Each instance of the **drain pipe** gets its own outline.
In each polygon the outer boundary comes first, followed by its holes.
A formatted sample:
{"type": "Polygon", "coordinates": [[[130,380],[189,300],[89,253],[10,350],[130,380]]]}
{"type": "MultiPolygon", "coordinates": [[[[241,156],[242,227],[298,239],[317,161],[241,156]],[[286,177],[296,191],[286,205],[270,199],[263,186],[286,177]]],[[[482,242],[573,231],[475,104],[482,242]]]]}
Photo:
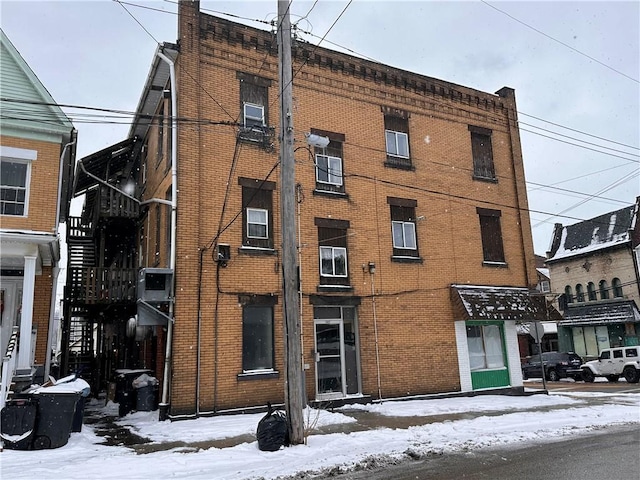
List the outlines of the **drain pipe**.
{"type": "MultiPolygon", "coordinates": [[[[47,343],[45,355],[44,372],[44,382],[48,379],[51,367],[51,353],[53,346],[53,332],[55,324],[55,312],[57,301],[57,287],[60,270],[59,259],[52,271],[52,297],[50,303],[49,324],[47,336],[47,343]]],[[[59,167],[58,190],[58,195],[54,228],[58,234],[61,212],[61,207],[62,197],[61,193],[63,180],[63,173],[64,160],[67,153],[67,149],[76,144],[77,140],[77,132],[74,127],[71,131],[71,141],[64,146],[60,158],[59,167]]],[[[71,152],[72,158],[76,156],[71,152]]]]}
{"type": "Polygon", "coordinates": [[[169,388],[171,373],[171,362],[173,329],[175,320],[174,316],[175,292],[175,281],[176,273],[175,269],[176,259],[176,216],[177,194],[177,95],[176,87],[175,63],[160,50],[158,50],[157,56],[169,65],[170,72],[171,94],[171,123],[172,127],[171,164],[172,187],[171,206],[171,246],[169,268],[174,273],[171,275],[170,288],[169,315],[170,319],[167,323],[167,328],[165,357],[162,390],[162,398],[159,404],[159,420],[163,421],[168,419],[169,407],[169,388]]]}
{"type": "Polygon", "coordinates": [[[372,306],[374,325],[375,345],[376,359],[377,377],[378,399],[382,401],[381,390],[380,361],[379,360],[379,344],[378,337],[377,318],[376,305],[375,288],[374,281],[375,269],[375,265],[373,262],[369,262],[368,266],[370,275],[371,282],[372,302],[372,306]]]}

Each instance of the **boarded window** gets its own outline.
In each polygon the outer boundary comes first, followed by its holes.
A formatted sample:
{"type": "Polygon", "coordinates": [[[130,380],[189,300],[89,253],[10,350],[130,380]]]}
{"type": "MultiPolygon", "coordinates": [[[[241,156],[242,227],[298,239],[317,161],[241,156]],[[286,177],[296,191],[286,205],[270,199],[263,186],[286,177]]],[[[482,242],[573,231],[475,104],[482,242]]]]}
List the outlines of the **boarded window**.
{"type": "Polygon", "coordinates": [[[481,179],[496,180],[493,157],[491,138],[491,130],[478,127],[468,126],[471,134],[472,153],[473,157],[474,177],[481,179]]]}
{"type": "Polygon", "coordinates": [[[483,252],[483,258],[485,262],[489,262],[504,263],[505,261],[500,219],[501,213],[499,210],[494,210],[478,208],[477,211],[479,217],[483,252]]]}

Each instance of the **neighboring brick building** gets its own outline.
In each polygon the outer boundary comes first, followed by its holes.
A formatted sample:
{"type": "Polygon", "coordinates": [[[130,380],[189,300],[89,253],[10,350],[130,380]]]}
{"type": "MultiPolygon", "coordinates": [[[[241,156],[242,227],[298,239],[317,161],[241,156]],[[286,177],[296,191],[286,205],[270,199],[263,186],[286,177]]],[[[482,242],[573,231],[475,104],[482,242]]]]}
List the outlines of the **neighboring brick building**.
{"type": "Polygon", "coordinates": [[[552,290],[560,295],[559,306],[564,318],[558,322],[558,338],[560,351],[573,351],[588,359],[596,358],[602,348],[628,345],[638,345],[640,334],[640,294],[638,258],[634,253],[640,243],[640,225],[638,221],[638,213],[640,209],[640,196],[633,205],[568,226],[556,224],[546,262],[549,267],[552,290]]]}
{"type": "MultiPolygon", "coordinates": [[[[299,42],[293,42],[293,81],[296,173],[300,256],[301,317],[307,398],[320,401],[403,396],[491,388],[522,388],[515,322],[542,318],[544,312],[529,297],[537,282],[514,93],[506,86],[493,95],[299,42]],[[305,137],[328,139],[326,147],[309,147],[305,137]]],[[[131,247],[146,283],[138,288],[138,347],[154,345],[156,356],[127,363],[115,359],[115,367],[152,368],[163,379],[163,365],[170,365],[171,375],[166,378],[171,415],[200,414],[281,402],[284,395],[280,208],[278,142],[278,58],[273,34],[200,13],[199,2],[180,2],[179,45],[165,44],[159,48],[139,105],[129,141],[139,146],[140,155],[115,169],[123,176],[103,179],[114,186],[135,179],[142,206],[137,247],[131,247]],[[160,278],[157,288],[170,286],[175,268],[175,303],[155,301],[148,284],[160,278]],[[165,359],[167,318],[174,316],[170,360],[165,359]],[[171,203],[176,204],[177,226],[172,237],[171,203]],[[170,64],[174,62],[176,87],[172,86],[170,64]]],[[[99,170],[122,148],[115,146],[86,160],[87,169],[99,170]]],[[[115,325],[128,322],[125,315],[111,319],[115,325]]]]}
{"type": "MultiPolygon", "coordinates": [[[[2,117],[0,121],[1,194],[0,203],[0,271],[1,302],[0,349],[4,358],[13,330],[18,327],[19,344],[15,366],[20,377],[27,385],[31,383],[36,366],[46,366],[47,373],[52,350],[50,331],[55,309],[55,296],[60,248],[57,232],[59,222],[65,219],[68,203],[69,183],[74,161],[76,133],[71,123],[3,32],[0,31],[1,48],[0,89],[2,100],[2,117]]],[[[2,378],[4,388],[9,379],[2,378]]]]}

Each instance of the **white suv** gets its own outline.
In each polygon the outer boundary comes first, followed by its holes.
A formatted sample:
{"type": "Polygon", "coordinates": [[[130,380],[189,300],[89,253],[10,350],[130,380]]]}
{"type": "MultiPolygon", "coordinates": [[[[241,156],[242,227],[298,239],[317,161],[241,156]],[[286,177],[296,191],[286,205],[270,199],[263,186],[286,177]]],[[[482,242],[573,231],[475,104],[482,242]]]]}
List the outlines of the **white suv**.
{"type": "Polygon", "coordinates": [[[587,362],[581,366],[582,378],[585,382],[593,382],[596,377],[604,377],[611,382],[617,382],[620,376],[624,376],[625,380],[629,383],[638,383],[640,380],[640,346],[622,347],[603,349],[598,359],[587,362]]]}

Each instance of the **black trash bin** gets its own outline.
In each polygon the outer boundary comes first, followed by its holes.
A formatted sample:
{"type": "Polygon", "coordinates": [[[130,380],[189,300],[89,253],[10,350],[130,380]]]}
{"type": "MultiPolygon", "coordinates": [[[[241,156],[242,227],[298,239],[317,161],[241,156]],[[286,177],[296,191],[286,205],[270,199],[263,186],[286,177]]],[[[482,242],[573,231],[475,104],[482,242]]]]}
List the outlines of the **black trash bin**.
{"type": "Polygon", "coordinates": [[[77,403],[80,397],[80,393],[71,391],[66,389],[56,389],[56,387],[39,389],[31,395],[37,405],[37,418],[35,432],[33,440],[33,449],[42,449],[57,448],[66,445],[70,436],[77,403]]]}
{"type": "Polygon", "coordinates": [[[133,380],[132,384],[136,392],[136,411],[153,411],[157,409],[158,381],[156,378],[147,374],[142,374],[133,380]]]}
{"type": "Polygon", "coordinates": [[[29,450],[32,446],[36,423],[37,409],[36,403],[29,398],[10,399],[0,413],[0,435],[4,442],[4,446],[9,449],[24,450],[29,450]]]}
{"type": "Polygon", "coordinates": [[[120,369],[116,371],[116,387],[115,400],[119,405],[119,411],[118,413],[121,417],[126,415],[137,407],[137,392],[133,385],[133,381],[138,377],[144,374],[150,374],[152,370],[144,369],[120,369]]]}

